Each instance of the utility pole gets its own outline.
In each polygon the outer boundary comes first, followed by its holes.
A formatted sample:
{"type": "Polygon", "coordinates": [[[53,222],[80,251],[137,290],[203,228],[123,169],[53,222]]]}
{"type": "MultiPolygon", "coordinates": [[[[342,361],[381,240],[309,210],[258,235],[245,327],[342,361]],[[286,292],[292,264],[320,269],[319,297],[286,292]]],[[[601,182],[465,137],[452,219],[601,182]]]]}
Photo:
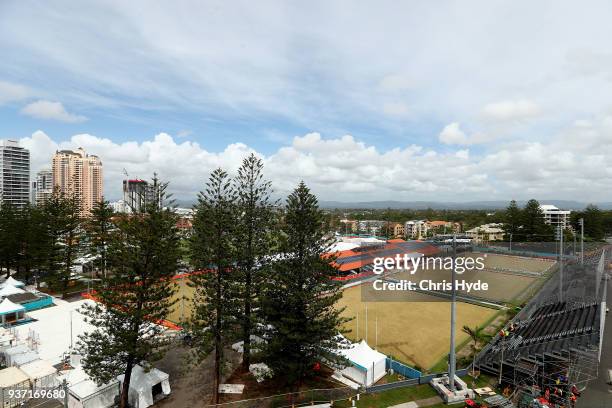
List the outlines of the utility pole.
{"type": "Polygon", "coordinates": [[[581,228],[581,266],[585,265],[584,264],[584,218],[580,218],[579,221],[581,228]]]}
{"type": "Polygon", "coordinates": [[[64,407],[68,407],[68,395],[69,397],[68,390],[68,384],[66,379],[65,378],[62,382],[62,388],[64,392],[63,398],[64,400],[64,407]]]}
{"type": "Polygon", "coordinates": [[[510,253],[512,250],[512,241],[513,235],[511,232],[510,234],[509,249],[510,253]]]}
{"type": "Polygon", "coordinates": [[[453,249],[453,258],[451,276],[451,318],[450,337],[449,370],[449,379],[450,391],[454,393],[456,390],[454,381],[456,364],[455,349],[456,303],[456,290],[455,273],[456,251],[456,232],[453,236],[453,241],[452,245],[453,249]]]}

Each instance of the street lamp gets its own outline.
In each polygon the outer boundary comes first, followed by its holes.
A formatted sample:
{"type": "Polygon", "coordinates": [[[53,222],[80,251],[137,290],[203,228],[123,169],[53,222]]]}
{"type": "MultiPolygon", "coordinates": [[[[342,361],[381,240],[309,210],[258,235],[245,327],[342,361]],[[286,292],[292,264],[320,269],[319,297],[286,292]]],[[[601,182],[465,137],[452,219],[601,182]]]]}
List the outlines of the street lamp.
{"type": "Polygon", "coordinates": [[[456,314],[456,290],[455,273],[456,251],[456,234],[453,234],[453,241],[452,245],[453,249],[453,267],[451,273],[451,329],[450,338],[449,371],[449,383],[451,392],[454,394],[456,390],[454,381],[456,364],[455,349],[455,336],[456,314]]]}

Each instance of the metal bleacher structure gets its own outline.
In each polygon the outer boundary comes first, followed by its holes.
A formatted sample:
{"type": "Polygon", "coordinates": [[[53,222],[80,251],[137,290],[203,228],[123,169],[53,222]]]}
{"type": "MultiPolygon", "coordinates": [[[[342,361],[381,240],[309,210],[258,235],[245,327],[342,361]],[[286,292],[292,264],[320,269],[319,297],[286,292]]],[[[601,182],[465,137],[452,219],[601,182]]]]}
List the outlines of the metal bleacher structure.
{"type": "Polygon", "coordinates": [[[478,355],[476,366],[483,372],[498,377],[504,387],[509,387],[517,407],[523,406],[520,401],[528,401],[547,390],[554,391],[550,398],[558,403],[566,403],[573,387],[580,390],[586,388],[590,380],[597,379],[606,306],[606,290],[604,268],[609,261],[610,248],[603,249],[585,261],[584,267],[577,260],[565,263],[563,277],[557,270],[540,292],[523,309],[478,355]]]}

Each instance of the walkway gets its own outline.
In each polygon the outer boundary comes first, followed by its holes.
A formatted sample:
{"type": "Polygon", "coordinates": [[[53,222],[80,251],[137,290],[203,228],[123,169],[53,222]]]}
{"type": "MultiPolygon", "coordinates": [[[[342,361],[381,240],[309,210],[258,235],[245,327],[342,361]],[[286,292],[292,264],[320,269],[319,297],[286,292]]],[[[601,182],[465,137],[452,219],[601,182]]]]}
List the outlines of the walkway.
{"type": "Polygon", "coordinates": [[[414,401],[404,403],[388,407],[389,408],[416,408],[427,407],[439,404],[443,402],[439,396],[435,396],[430,398],[414,401]]]}

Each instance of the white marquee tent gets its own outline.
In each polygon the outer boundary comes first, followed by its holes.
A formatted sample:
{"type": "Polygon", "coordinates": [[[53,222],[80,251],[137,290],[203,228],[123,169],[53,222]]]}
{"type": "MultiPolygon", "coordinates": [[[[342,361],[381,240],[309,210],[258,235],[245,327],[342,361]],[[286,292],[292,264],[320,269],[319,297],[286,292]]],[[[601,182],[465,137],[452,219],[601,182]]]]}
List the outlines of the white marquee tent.
{"type": "Polygon", "coordinates": [[[9,284],[5,284],[0,290],[0,297],[4,297],[9,296],[14,294],[18,294],[25,293],[25,291],[24,290],[9,284]]]}
{"type": "MultiPolygon", "coordinates": [[[[24,319],[25,315],[25,309],[22,305],[16,304],[8,299],[6,297],[0,304],[0,322],[3,326],[6,323],[13,323],[20,320],[24,319]]],[[[3,290],[10,287],[6,287],[1,290],[3,290]]],[[[16,288],[12,287],[17,290],[21,290],[16,288]]]]}
{"type": "Polygon", "coordinates": [[[19,366],[20,369],[29,377],[32,384],[35,389],[46,388],[52,388],[59,385],[58,374],[57,369],[49,362],[46,360],[38,359],[19,366]]]}
{"type": "Polygon", "coordinates": [[[68,404],[68,408],[108,408],[115,406],[115,400],[119,395],[119,382],[115,380],[107,384],[101,385],[96,384],[83,370],[80,365],[71,370],[65,371],[59,379],[60,383],[64,378],[68,381],[69,387],[68,404]]]}
{"type": "Polygon", "coordinates": [[[10,277],[1,283],[0,284],[0,288],[2,288],[8,285],[10,285],[18,288],[22,288],[26,285],[24,283],[20,281],[15,279],[11,276],[10,277]]]}
{"type": "MultiPolygon", "coordinates": [[[[170,395],[169,375],[153,367],[148,373],[141,366],[137,365],[133,368],[130,380],[130,385],[128,399],[131,405],[138,408],[145,408],[153,405],[157,397],[161,395],[170,395]]],[[[122,384],[124,375],[119,375],[117,378],[122,384]]]]}
{"type": "Polygon", "coordinates": [[[359,343],[353,344],[346,349],[339,350],[339,353],[345,357],[350,363],[350,365],[341,370],[342,375],[362,385],[369,386],[375,383],[383,377],[386,373],[386,355],[383,354],[373,349],[363,340],[359,343]]]}
{"type": "Polygon", "coordinates": [[[4,358],[4,362],[7,367],[13,366],[15,356],[26,353],[31,352],[30,348],[24,344],[18,344],[20,345],[5,347],[2,352],[4,358]]]}

